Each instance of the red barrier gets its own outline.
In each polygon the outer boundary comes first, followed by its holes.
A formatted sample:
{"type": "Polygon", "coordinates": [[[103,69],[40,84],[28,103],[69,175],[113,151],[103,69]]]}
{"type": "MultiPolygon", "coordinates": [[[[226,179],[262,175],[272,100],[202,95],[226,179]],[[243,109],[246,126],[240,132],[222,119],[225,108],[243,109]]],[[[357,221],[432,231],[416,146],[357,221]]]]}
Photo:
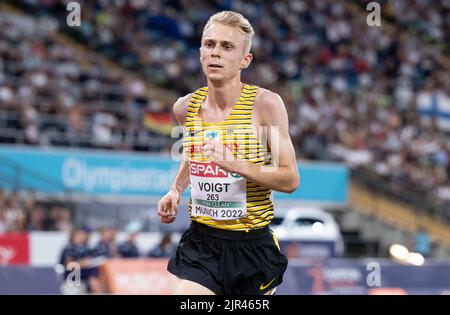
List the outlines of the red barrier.
{"type": "Polygon", "coordinates": [[[24,233],[11,233],[9,234],[0,234],[0,265],[29,265],[30,261],[30,250],[29,239],[28,234],[24,233]]]}

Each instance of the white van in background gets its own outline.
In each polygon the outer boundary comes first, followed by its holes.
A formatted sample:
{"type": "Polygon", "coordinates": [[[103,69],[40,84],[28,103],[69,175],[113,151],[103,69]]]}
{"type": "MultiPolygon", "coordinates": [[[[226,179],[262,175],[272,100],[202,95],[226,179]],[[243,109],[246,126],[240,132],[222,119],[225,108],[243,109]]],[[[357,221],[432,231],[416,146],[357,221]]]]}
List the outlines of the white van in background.
{"type": "Polygon", "coordinates": [[[342,235],[338,224],[331,214],[322,209],[313,207],[294,207],[296,208],[282,209],[278,209],[275,211],[275,215],[271,223],[272,230],[280,241],[302,241],[333,242],[335,245],[335,256],[342,256],[344,253],[344,244],[342,235]]]}

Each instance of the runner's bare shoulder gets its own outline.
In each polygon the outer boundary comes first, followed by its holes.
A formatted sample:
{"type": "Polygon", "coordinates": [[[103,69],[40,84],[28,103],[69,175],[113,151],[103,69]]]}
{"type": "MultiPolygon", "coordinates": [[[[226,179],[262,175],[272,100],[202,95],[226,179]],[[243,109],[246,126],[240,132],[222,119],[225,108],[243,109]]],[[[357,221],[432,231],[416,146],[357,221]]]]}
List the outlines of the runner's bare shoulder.
{"type": "Polygon", "coordinates": [[[268,120],[275,115],[283,113],[283,111],[286,111],[285,107],[280,95],[267,89],[259,87],[254,104],[254,113],[260,123],[267,123],[267,119],[268,120]]]}
{"type": "Polygon", "coordinates": [[[188,105],[189,107],[189,102],[191,98],[193,93],[191,93],[179,98],[174,104],[173,107],[173,113],[180,125],[184,126],[186,120],[188,105]]]}

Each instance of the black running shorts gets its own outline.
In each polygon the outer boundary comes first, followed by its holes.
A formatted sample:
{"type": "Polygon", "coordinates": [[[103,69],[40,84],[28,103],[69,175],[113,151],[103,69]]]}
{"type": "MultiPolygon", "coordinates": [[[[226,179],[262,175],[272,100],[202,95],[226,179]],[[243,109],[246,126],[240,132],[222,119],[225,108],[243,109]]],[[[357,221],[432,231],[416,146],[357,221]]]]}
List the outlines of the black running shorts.
{"type": "Polygon", "coordinates": [[[268,227],[248,231],[230,231],[211,227],[192,221],[190,227],[182,236],[175,255],[169,261],[167,270],[179,278],[192,281],[201,284],[217,294],[234,295],[262,295],[282,283],[283,275],[287,267],[287,259],[280,251],[277,239],[268,227]]]}

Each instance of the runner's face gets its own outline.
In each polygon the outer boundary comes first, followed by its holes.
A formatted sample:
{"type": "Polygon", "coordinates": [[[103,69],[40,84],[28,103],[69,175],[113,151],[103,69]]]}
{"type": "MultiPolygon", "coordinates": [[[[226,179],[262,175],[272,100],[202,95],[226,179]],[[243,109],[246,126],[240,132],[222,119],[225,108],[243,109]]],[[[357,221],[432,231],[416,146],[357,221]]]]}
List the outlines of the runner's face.
{"type": "Polygon", "coordinates": [[[251,54],[245,54],[245,35],[237,28],[217,23],[213,23],[204,33],[202,39],[202,45],[200,49],[200,58],[203,70],[208,79],[212,81],[226,81],[234,77],[239,74],[241,69],[247,66],[251,60],[251,54]]]}

